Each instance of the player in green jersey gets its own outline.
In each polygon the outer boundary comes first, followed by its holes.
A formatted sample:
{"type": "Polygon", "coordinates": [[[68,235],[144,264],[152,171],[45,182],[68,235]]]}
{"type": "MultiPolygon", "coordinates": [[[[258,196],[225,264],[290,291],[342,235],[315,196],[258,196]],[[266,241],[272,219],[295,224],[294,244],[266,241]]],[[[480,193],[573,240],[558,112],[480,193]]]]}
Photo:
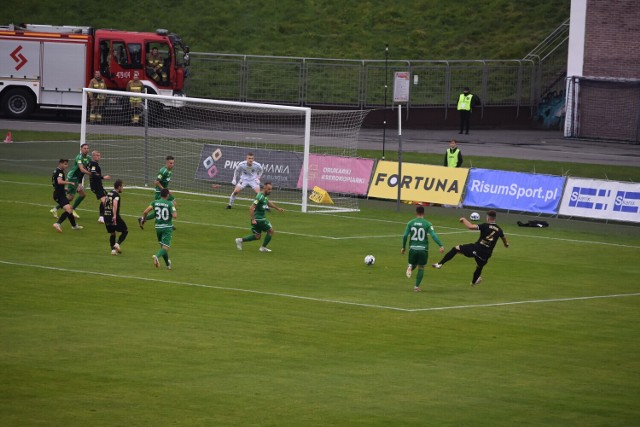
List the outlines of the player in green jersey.
{"type": "Polygon", "coordinates": [[[155,219],[155,228],[158,241],[160,245],[160,250],[152,256],[155,267],[159,268],[159,258],[163,258],[168,269],[171,269],[171,262],[168,255],[168,251],[171,245],[172,233],[173,229],[172,222],[177,216],[177,212],[174,204],[168,200],[170,195],[169,190],[165,188],[160,191],[160,199],[152,201],[143,213],[143,218],[153,210],[155,219]]]}
{"type": "Polygon", "coordinates": [[[409,244],[408,267],[405,274],[410,278],[413,270],[417,265],[418,271],[415,281],[414,291],[419,292],[424,273],[424,267],[427,263],[428,258],[429,242],[427,236],[428,233],[439,247],[440,253],[444,253],[444,247],[434,229],[432,224],[424,218],[424,207],[419,205],[416,209],[416,217],[407,223],[403,236],[401,254],[404,254],[407,240],[411,241],[409,244]]]}
{"type": "Polygon", "coordinates": [[[269,207],[281,212],[285,211],[269,200],[268,197],[272,191],[272,186],[271,182],[265,182],[262,189],[256,196],[250,207],[251,228],[252,234],[242,238],[236,238],[235,241],[238,250],[242,250],[242,244],[249,241],[260,240],[263,231],[267,233],[264,242],[259,248],[259,252],[272,252],[267,247],[273,236],[274,230],[271,224],[266,217],[266,208],[269,207]]]}
{"type": "MultiPolygon", "coordinates": [[[[161,191],[164,189],[168,189],[171,178],[172,178],[173,168],[175,164],[174,156],[168,155],[165,160],[165,164],[159,171],[156,177],[155,184],[155,200],[161,199],[161,191]]],[[[138,217],[139,226],[143,229],[145,222],[154,218],[156,212],[152,211],[146,216],[138,217]]],[[[168,200],[175,205],[175,198],[170,192],[168,200]]]]}
{"type": "MultiPolygon", "coordinates": [[[[158,200],[161,198],[161,190],[166,188],[167,190],[169,187],[170,181],[172,177],[173,169],[175,162],[174,157],[169,155],[165,160],[165,165],[159,171],[156,177],[155,184],[155,199],[158,200]]],[[[173,195],[169,194],[168,201],[173,201],[174,199],[173,195]]]]}
{"type": "MultiPolygon", "coordinates": [[[[67,180],[74,184],[68,184],[65,189],[66,191],[68,200],[70,201],[74,199],[77,192],[78,196],[73,204],[73,216],[77,218],[81,217],[77,214],[76,209],[86,196],[83,185],[83,179],[85,175],[90,175],[88,168],[91,159],[88,154],[89,150],[88,144],[84,143],[81,147],[80,153],[76,156],[72,165],[67,175],[67,180]]],[[[51,214],[56,218],[58,217],[57,210],[61,208],[60,203],[50,210],[51,214]]]]}

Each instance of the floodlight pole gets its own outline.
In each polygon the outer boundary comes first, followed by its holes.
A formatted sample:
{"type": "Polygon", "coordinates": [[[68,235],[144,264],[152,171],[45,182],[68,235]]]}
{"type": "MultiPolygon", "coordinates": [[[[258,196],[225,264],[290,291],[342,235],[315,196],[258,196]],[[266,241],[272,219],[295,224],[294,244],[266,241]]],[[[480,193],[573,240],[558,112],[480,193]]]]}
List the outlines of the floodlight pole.
{"type": "Polygon", "coordinates": [[[384,101],[383,124],[383,131],[382,154],[382,160],[385,160],[385,147],[386,137],[387,115],[387,100],[388,78],[388,54],[389,50],[388,43],[385,47],[385,74],[384,97],[384,101]]]}

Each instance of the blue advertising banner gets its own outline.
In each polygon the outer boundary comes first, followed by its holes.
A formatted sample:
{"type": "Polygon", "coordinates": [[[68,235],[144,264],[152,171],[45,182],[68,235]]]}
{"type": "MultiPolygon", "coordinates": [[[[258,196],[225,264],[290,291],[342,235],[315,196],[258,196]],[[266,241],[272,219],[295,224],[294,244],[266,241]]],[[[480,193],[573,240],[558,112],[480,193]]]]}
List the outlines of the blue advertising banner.
{"type": "Polygon", "coordinates": [[[198,166],[196,170],[195,179],[216,182],[231,183],[236,166],[242,161],[246,160],[247,153],[252,152],[255,157],[255,161],[262,164],[264,171],[260,182],[271,182],[275,188],[282,188],[295,189],[303,164],[303,154],[301,153],[253,148],[234,147],[210,144],[205,144],[202,148],[198,166]]]}
{"type": "Polygon", "coordinates": [[[470,206],[553,214],[557,213],[559,203],[562,197],[565,181],[565,177],[481,169],[470,169],[463,205],[470,206]]]}

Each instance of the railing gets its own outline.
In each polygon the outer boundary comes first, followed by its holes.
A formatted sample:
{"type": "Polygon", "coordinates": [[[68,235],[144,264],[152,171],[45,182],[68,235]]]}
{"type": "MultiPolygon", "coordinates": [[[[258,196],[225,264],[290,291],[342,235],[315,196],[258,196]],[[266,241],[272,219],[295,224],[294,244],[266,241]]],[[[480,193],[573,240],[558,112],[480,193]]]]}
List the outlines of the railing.
{"type": "Polygon", "coordinates": [[[482,101],[482,106],[508,106],[517,108],[528,107],[529,115],[549,90],[564,90],[562,73],[566,72],[568,22],[566,22],[525,58],[513,60],[349,60],[228,54],[193,52],[187,90],[189,96],[241,101],[271,103],[300,106],[365,109],[384,107],[391,104],[394,71],[411,72],[410,99],[406,108],[443,108],[445,116],[448,109],[456,105],[459,93],[467,85],[482,101]]]}

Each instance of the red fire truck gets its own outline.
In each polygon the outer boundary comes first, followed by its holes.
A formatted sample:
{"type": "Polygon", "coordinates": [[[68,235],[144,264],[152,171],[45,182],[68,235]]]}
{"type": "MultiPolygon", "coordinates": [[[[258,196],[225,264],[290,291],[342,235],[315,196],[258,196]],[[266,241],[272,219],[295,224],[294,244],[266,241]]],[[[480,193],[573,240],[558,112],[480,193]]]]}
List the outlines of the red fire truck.
{"type": "Polygon", "coordinates": [[[184,96],[183,90],[188,73],[189,59],[189,49],[178,36],[160,28],[154,33],[122,31],[109,29],[94,29],[90,27],[14,24],[0,27],[0,107],[6,116],[13,118],[26,118],[37,108],[48,109],[77,110],[81,108],[83,88],[87,86],[96,70],[100,70],[108,89],[125,90],[128,82],[133,78],[134,71],[138,71],[147,92],[172,96],[184,96]],[[154,70],[148,63],[152,50],[157,48],[163,68],[154,70]]]}

